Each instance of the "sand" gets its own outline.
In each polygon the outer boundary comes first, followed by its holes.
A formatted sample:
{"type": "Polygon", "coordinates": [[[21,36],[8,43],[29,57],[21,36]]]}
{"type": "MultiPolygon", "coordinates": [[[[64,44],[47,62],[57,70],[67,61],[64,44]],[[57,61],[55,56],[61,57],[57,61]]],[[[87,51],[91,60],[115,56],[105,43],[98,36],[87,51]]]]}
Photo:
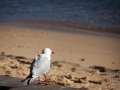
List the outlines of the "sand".
{"type": "Polygon", "coordinates": [[[40,54],[42,49],[46,47],[48,47],[52,49],[55,53],[52,57],[51,63],[51,67],[47,74],[49,82],[52,83],[63,85],[75,88],[85,88],[82,90],[111,90],[109,89],[115,90],[119,90],[120,86],[120,38],[114,37],[101,36],[84,34],[75,33],[61,32],[45,30],[35,29],[31,28],[19,27],[4,25],[0,25],[0,56],[0,75],[4,75],[21,78],[25,78],[29,73],[29,68],[32,61],[38,53],[39,54],[40,54]]]}

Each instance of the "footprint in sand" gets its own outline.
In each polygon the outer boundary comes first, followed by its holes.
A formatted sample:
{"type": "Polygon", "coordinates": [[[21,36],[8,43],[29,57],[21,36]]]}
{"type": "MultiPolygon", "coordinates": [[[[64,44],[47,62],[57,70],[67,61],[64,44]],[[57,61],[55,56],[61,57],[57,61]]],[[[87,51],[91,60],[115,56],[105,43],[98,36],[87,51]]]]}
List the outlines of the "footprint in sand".
{"type": "Polygon", "coordinates": [[[71,68],[71,71],[74,72],[76,71],[76,68],[71,68]]]}
{"type": "Polygon", "coordinates": [[[88,67],[96,70],[99,70],[101,72],[106,72],[108,70],[104,67],[100,66],[90,66],[92,67],[88,67]]]}
{"type": "Polygon", "coordinates": [[[6,52],[1,52],[1,55],[4,55],[5,53],[6,52]]]}

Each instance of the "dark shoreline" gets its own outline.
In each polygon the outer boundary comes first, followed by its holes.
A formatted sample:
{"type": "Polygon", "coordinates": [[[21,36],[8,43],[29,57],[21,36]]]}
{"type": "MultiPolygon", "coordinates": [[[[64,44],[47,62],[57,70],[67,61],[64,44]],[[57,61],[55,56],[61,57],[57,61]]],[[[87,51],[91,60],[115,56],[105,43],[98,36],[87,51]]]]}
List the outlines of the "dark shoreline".
{"type": "MultiPolygon", "coordinates": [[[[106,28],[102,27],[104,28],[100,27],[102,28],[96,27],[87,27],[86,25],[85,29],[81,29],[82,25],[74,24],[76,23],[65,22],[61,23],[63,22],[53,21],[39,21],[29,20],[25,21],[24,19],[24,21],[20,20],[16,21],[1,21],[0,19],[0,24],[3,25],[15,26],[16,28],[16,26],[19,27],[28,28],[39,29],[43,30],[52,31],[63,32],[79,34],[85,34],[99,36],[115,37],[120,38],[120,30],[119,28],[115,29],[117,28],[113,28],[111,29],[110,27],[106,28]]],[[[83,26],[84,28],[84,25],[83,26]]]]}
{"type": "Polygon", "coordinates": [[[11,21],[7,20],[9,21],[2,21],[0,20],[1,23],[10,23],[21,24],[31,26],[41,28],[39,27],[47,28],[45,27],[50,28],[63,27],[75,29],[80,30],[90,31],[99,32],[105,33],[116,34],[120,35],[120,27],[100,27],[88,25],[76,23],[71,22],[59,21],[52,21],[48,20],[50,21],[45,21],[31,20],[23,20],[11,21]]]}

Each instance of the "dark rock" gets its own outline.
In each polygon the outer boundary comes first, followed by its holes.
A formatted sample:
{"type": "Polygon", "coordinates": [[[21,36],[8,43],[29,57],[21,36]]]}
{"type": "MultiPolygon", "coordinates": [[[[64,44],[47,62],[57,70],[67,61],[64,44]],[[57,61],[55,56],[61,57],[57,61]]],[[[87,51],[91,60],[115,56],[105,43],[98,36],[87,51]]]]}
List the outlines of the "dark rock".
{"type": "Polygon", "coordinates": [[[29,85],[25,85],[22,83],[21,82],[22,79],[18,78],[11,77],[7,76],[0,76],[0,90],[80,90],[76,88],[72,88],[61,85],[53,85],[49,86],[45,85],[40,85],[36,82],[38,81],[35,81],[29,85]]]}

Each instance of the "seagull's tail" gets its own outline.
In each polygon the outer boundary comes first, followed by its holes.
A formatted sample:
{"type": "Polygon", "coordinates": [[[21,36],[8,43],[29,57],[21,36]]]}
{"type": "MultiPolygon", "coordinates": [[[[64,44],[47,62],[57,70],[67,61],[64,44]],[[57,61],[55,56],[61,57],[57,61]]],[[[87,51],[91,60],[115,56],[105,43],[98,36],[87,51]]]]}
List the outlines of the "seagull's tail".
{"type": "Polygon", "coordinates": [[[28,85],[35,80],[36,77],[32,77],[32,75],[27,76],[24,80],[20,81],[23,82],[27,81],[27,85],[28,85]]]}

